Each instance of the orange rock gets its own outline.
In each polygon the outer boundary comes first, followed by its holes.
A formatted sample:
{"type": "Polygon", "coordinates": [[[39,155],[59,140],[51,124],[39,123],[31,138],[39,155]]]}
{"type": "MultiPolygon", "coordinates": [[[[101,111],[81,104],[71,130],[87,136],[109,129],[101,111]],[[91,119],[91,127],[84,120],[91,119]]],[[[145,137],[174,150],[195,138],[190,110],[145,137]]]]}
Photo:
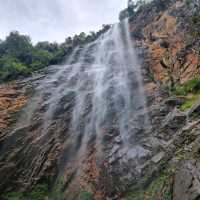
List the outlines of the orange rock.
{"type": "Polygon", "coordinates": [[[6,129],[9,127],[13,120],[13,114],[14,114],[22,108],[26,103],[28,99],[24,94],[24,93],[23,89],[18,86],[14,83],[8,83],[10,84],[6,84],[0,85],[0,138],[5,135],[6,129]]]}

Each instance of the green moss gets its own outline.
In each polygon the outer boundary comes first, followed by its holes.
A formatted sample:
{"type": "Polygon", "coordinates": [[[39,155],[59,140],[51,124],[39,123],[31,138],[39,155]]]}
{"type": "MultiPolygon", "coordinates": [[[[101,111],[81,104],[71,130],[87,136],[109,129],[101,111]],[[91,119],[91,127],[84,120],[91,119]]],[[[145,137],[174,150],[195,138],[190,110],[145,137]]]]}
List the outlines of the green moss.
{"type": "Polygon", "coordinates": [[[47,198],[48,196],[48,186],[46,185],[38,185],[30,194],[30,199],[33,200],[43,200],[47,198]]]}
{"type": "Polygon", "coordinates": [[[199,77],[195,77],[184,84],[182,85],[178,85],[172,90],[172,94],[178,96],[187,96],[188,98],[180,107],[181,112],[182,111],[185,111],[189,109],[197,102],[200,97],[200,79],[199,77]]]}
{"type": "Polygon", "coordinates": [[[39,185],[32,190],[28,195],[28,193],[14,192],[8,194],[3,197],[6,200],[43,200],[48,199],[48,187],[47,185],[43,185],[41,184],[39,185]]]}
{"type": "Polygon", "coordinates": [[[191,93],[195,94],[200,93],[200,78],[196,77],[183,84],[184,85],[177,85],[173,90],[173,94],[178,95],[182,95],[184,96],[190,93],[191,93]]]}
{"type": "Polygon", "coordinates": [[[76,200],[94,200],[94,194],[83,190],[79,193],[78,199],[76,200]]]}
{"type": "Polygon", "coordinates": [[[200,96],[200,94],[195,94],[197,95],[194,95],[191,97],[180,106],[180,110],[183,111],[185,111],[189,109],[199,100],[200,96]]]}
{"type": "Polygon", "coordinates": [[[166,200],[170,200],[172,197],[172,195],[170,181],[170,176],[167,174],[162,174],[162,175],[152,182],[147,188],[143,189],[133,188],[126,194],[125,199],[128,200],[145,200],[143,199],[150,200],[157,200],[161,199],[166,200]]]}
{"type": "Polygon", "coordinates": [[[23,194],[21,193],[11,192],[13,193],[9,193],[9,194],[4,196],[3,198],[6,200],[25,200],[25,198],[23,194]]]}
{"type": "MultiPolygon", "coordinates": [[[[65,200],[66,198],[62,189],[63,189],[63,182],[59,181],[56,185],[52,191],[49,191],[48,187],[46,184],[42,184],[38,185],[29,193],[16,192],[12,192],[8,194],[3,196],[3,199],[6,200],[65,200]]],[[[81,190],[78,195],[76,199],[77,200],[94,200],[94,194],[86,191],[85,190],[81,190]]],[[[71,199],[69,197],[69,195],[67,199],[71,199]]],[[[74,199],[73,197],[72,199],[74,199]]]]}
{"type": "Polygon", "coordinates": [[[64,188],[64,180],[62,179],[60,179],[56,184],[55,186],[51,192],[51,194],[49,196],[49,200],[62,200],[66,199],[64,197],[63,186],[64,188]]]}

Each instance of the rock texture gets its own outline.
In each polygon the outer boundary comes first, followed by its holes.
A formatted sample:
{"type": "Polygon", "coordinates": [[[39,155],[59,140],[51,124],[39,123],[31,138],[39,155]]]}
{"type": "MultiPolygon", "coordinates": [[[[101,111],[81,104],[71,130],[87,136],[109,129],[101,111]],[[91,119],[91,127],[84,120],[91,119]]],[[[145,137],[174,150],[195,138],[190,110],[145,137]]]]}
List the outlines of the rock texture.
{"type": "Polygon", "coordinates": [[[0,141],[5,137],[6,131],[6,130],[10,125],[16,121],[16,116],[14,116],[27,102],[27,94],[26,96],[24,89],[23,91],[23,86],[21,86],[15,83],[8,83],[10,84],[5,84],[0,86],[0,141]]]}
{"type": "Polygon", "coordinates": [[[147,52],[149,52],[146,56],[146,63],[155,80],[160,82],[161,84],[168,83],[172,76],[177,82],[184,83],[192,77],[200,73],[199,68],[199,59],[198,52],[194,50],[195,45],[194,38],[189,30],[190,19],[192,15],[195,11],[193,4],[189,7],[186,1],[180,0],[172,1],[168,0],[166,1],[153,1],[152,5],[151,5],[146,8],[141,8],[135,18],[131,19],[131,30],[136,39],[140,45],[145,48],[147,52]],[[162,66],[164,62],[170,68],[166,70],[166,66],[162,66]]]}
{"type": "MultiPolygon", "coordinates": [[[[130,121],[135,135],[128,139],[132,142],[132,147],[124,145],[120,136],[114,125],[108,132],[104,126],[102,130],[103,144],[94,145],[94,138],[89,142],[83,156],[83,149],[79,149],[79,144],[83,139],[80,133],[76,138],[69,132],[69,128],[75,96],[73,92],[67,94],[55,105],[51,119],[46,118],[46,112],[51,104],[47,101],[54,91],[49,92],[48,87],[40,97],[35,89],[46,79],[55,73],[55,68],[51,67],[39,75],[27,80],[23,80],[12,84],[0,86],[0,197],[4,192],[15,191],[29,191],[39,183],[48,183],[51,187],[55,185],[60,177],[62,177],[62,186],[61,190],[65,193],[66,199],[76,199],[78,190],[86,190],[95,194],[95,200],[118,200],[126,196],[127,190],[133,187],[140,188],[132,193],[139,195],[133,198],[139,200],[165,200],[166,193],[171,195],[173,200],[196,200],[200,198],[200,149],[199,145],[200,137],[199,103],[187,112],[181,112],[178,108],[186,99],[179,97],[169,98],[169,93],[162,88],[173,79],[178,82],[183,83],[195,75],[200,73],[198,55],[194,51],[187,25],[187,18],[191,15],[191,11],[183,0],[171,1],[161,1],[155,0],[149,7],[138,10],[137,16],[130,20],[130,29],[143,62],[143,69],[145,93],[147,97],[147,109],[137,114],[142,118],[147,112],[150,120],[149,127],[144,130],[142,121],[130,121]],[[167,179],[162,186],[156,185],[159,194],[153,196],[151,185],[165,171],[170,171],[167,179]],[[172,66],[170,70],[164,67],[166,65],[172,66]],[[141,189],[145,195],[141,198],[141,189]],[[32,118],[27,118],[27,111],[32,118]],[[47,124],[41,123],[45,119],[47,124]],[[150,187],[151,191],[146,189],[150,187]]],[[[61,73],[61,79],[47,82],[54,88],[58,87],[66,76],[61,73]]],[[[90,109],[90,95],[86,104],[85,117],[90,109]]],[[[71,84],[75,82],[77,77],[72,77],[71,84]]]]}
{"type": "Polygon", "coordinates": [[[184,162],[183,162],[181,167],[178,171],[175,176],[174,185],[173,199],[176,200],[181,200],[179,199],[186,200],[195,200],[200,198],[200,174],[200,166],[198,162],[194,160],[189,160],[184,162]]]}

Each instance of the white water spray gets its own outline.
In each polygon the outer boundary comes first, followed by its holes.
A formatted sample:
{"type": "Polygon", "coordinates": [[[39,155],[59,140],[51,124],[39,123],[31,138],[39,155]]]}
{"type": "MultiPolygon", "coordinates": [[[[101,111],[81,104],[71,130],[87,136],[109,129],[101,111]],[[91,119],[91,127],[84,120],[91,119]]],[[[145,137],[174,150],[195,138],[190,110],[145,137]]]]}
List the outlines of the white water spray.
{"type": "Polygon", "coordinates": [[[142,129],[146,129],[149,124],[146,108],[145,97],[143,89],[141,70],[132,42],[129,31],[129,26],[128,19],[122,23],[113,25],[106,33],[102,35],[95,41],[82,47],[77,47],[72,53],[63,66],[54,67],[55,73],[53,73],[45,79],[38,89],[45,94],[43,96],[49,97],[42,103],[48,107],[43,115],[43,125],[41,137],[46,135],[53,122],[57,108],[60,104],[61,100],[67,98],[65,107],[67,107],[68,101],[74,101],[70,103],[71,109],[70,113],[71,117],[70,124],[70,130],[74,148],[79,149],[84,152],[91,140],[101,144],[107,135],[113,134],[120,137],[124,144],[128,144],[133,141],[129,138],[133,138],[139,123],[142,129]]]}

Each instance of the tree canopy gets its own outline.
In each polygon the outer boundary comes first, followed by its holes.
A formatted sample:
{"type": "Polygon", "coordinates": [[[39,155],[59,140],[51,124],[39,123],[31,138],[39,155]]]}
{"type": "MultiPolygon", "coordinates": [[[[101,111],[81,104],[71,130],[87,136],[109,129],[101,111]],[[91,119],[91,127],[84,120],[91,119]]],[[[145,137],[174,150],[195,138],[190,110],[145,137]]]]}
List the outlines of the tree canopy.
{"type": "Polygon", "coordinates": [[[49,65],[58,64],[63,60],[65,56],[69,55],[76,46],[85,45],[85,44],[93,41],[99,37],[103,33],[107,31],[111,27],[108,25],[103,25],[102,29],[96,33],[95,32],[91,32],[87,35],[83,32],[73,37],[67,37],[63,43],[59,44],[55,42],[51,43],[47,41],[39,42],[35,45],[33,45],[29,36],[23,35],[16,31],[11,32],[6,38],[5,40],[0,40],[0,82],[14,79],[20,76],[28,76],[34,71],[41,69],[49,65]]]}

